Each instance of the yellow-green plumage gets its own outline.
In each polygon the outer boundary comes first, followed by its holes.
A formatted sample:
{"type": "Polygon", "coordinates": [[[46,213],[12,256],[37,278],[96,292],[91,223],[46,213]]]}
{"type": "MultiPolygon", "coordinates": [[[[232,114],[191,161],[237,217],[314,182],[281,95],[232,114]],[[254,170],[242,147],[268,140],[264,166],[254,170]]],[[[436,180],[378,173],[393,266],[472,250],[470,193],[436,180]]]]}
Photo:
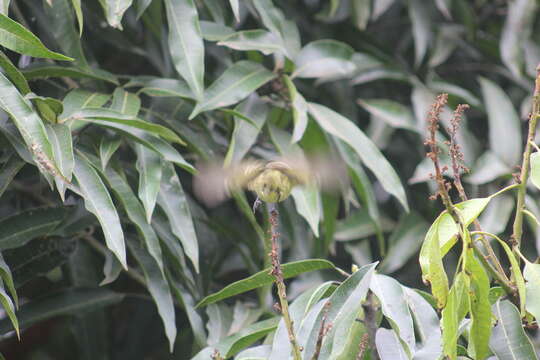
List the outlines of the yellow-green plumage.
{"type": "Polygon", "coordinates": [[[289,196],[293,187],[293,183],[290,178],[281,171],[276,169],[264,169],[261,173],[248,183],[247,188],[256,193],[260,200],[271,203],[281,202],[289,196]]]}

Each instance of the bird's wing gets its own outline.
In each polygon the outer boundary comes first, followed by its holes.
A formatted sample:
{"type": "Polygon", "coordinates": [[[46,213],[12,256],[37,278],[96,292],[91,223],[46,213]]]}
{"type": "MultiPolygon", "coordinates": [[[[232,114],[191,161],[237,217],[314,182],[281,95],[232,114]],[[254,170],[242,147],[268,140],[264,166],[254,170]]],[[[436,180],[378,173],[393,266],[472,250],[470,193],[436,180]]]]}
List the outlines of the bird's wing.
{"type": "Polygon", "coordinates": [[[198,166],[198,173],[194,179],[194,191],[197,197],[203,201],[206,205],[215,206],[230,197],[231,193],[247,187],[248,183],[261,173],[264,169],[264,161],[249,159],[225,168],[217,162],[205,164],[198,166]]]}

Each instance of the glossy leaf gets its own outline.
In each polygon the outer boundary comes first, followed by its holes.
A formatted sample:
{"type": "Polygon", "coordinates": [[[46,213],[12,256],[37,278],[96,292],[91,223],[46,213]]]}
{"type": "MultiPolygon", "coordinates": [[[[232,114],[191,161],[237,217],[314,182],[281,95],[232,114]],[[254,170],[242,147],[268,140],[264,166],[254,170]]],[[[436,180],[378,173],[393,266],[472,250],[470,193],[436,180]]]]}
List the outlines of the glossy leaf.
{"type": "Polygon", "coordinates": [[[306,45],[297,56],[295,60],[296,69],[291,76],[303,78],[330,78],[341,77],[349,75],[355,70],[356,66],[352,59],[354,51],[349,45],[335,40],[317,40],[306,45]]]}
{"type": "Polygon", "coordinates": [[[123,141],[119,138],[115,138],[111,139],[104,136],[101,140],[99,148],[99,156],[101,161],[101,165],[102,169],[106,168],[109,161],[113,155],[118,149],[123,141]]]}
{"type": "Polygon", "coordinates": [[[150,223],[152,215],[158,196],[162,175],[162,166],[160,158],[157,154],[145,148],[141,145],[136,145],[137,161],[137,169],[139,173],[139,177],[138,196],[144,206],[147,222],[150,223]]]}
{"type": "Polygon", "coordinates": [[[500,52],[502,61],[510,70],[514,76],[518,77],[522,76],[524,60],[522,45],[531,34],[534,20],[534,15],[537,9],[537,3],[533,0],[519,0],[509,4],[508,11],[502,32],[499,44],[500,52]]]}
{"type": "Polygon", "coordinates": [[[31,92],[29,85],[25,78],[19,70],[11,61],[5,54],[4,52],[0,51],[0,65],[4,72],[11,82],[15,85],[22,95],[25,95],[31,92]]]}
{"type": "Polygon", "coordinates": [[[38,237],[44,236],[50,233],[60,225],[66,216],[67,212],[67,208],[59,207],[44,207],[27,210],[11,216],[3,218],[0,222],[0,226],[2,230],[0,237],[0,249],[3,250],[22,246],[31,240],[38,237]]]}
{"type": "Polygon", "coordinates": [[[51,51],[45,47],[39,39],[22,25],[5,15],[0,13],[0,45],[18,53],[40,58],[47,58],[66,61],[72,61],[73,59],[58,53],[51,51]]]}
{"type": "MultiPolygon", "coordinates": [[[[197,304],[197,307],[202,307],[245,292],[273,283],[275,279],[273,277],[269,272],[270,269],[265,269],[245,279],[230,284],[218,292],[210,295],[206,297],[197,304]]],[[[282,265],[283,275],[285,279],[297,276],[302,273],[324,269],[331,269],[335,267],[331,262],[321,259],[311,259],[309,260],[304,260],[283,264],[282,265]]]]}
{"type": "Polygon", "coordinates": [[[230,67],[213,83],[205,91],[200,102],[199,101],[190,116],[190,119],[194,117],[199,113],[234,104],[246,98],[249,94],[275,77],[275,75],[260,64],[249,61],[239,61],[230,67]]]}
{"type": "Polygon", "coordinates": [[[489,344],[491,351],[496,355],[497,359],[506,360],[531,359],[538,359],[532,344],[522,326],[521,319],[518,310],[509,300],[499,301],[492,306],[492,311],[498,322],[493,329],[489,344]]]}
{"type": "Polygon", "coordinates": [[[166,335],[169,341],[169,348],[172,353],[177,332],[175,320],[175,311],[172,297],[169,285],[156,261],[143,250],[136,241],[128,241],[128,245],[130,250],[143,270],[148,290],[157,306],[159,314],[164,325],[166,335]]]}
{"type": "Polygon", "coordinates": [[[309,112],[324,130],[348,143],[356,152],[363,162],[375,175],[381,183],[385,190],[396,197],[407,211],[408,206],[403,187],[395,171],[377,148],[365,134],[349,120],[341,115],[326,107],[315,103],[309,103],[309,112]]]}
{"type": "Polygon", "coordinates": [[[181,242],[187,256],[191,261],[197,272],[199,268],[199,247],[189,205],[185,194],[179,179],[172,164],[166,164],[163,168],[160,191],[158,195],[158,203],[163,210],[167,215],[172,230],[174,234],[181,242]]]}
{"type": "MultiPolygon", "coordinates": [[[[376,263],[372,263],[361,268],[344,281],[333,293],[327,300],[331,305],[325,315],[324,311],[320,310],[313,325],[310,332],[305,341],[304,350],[303,354],[305,358],[311,358],[315,352],[316,345],[318,334],[322,321],[323,317],[326,317],[328,323],[334,323],[339,319],[346,319],[349,324],[351,319],[349,312],[358,313],[358,306],[366,296],[376,263]]],[[[332,349],[333,344],[325,342],[323,344],[326,354],[332,349]]],[[[333,336],[326,339],[326,342],[333,338],[333,336]]],[[[337,344],[341,349],[341,345],[337,344]]]]}
{"type": "Polygon", "coordinates": [[[124,237],[118,214],[108,191],[94,168],[85,159],[78,154],[75,159],[74,175],[80,188],[81,194],[85,201],[85,205],[86,209],[95,215],[100,223],[108,247],[116,256],[125,269],[127,267],[124,237]]]}
{"type": "Polygon", "coordinates": [[[409,15],[412,25],[412,30],[414,39],[415,53],[415,65],[419,66],[424,58],[430,42],[431,34],[432,33],[430,20],[431,18],[428,12],[427,5],[426,3],[420,0],[410,0],[408,3],[409,15]]]}
{"type": "Polygon", "coordinates": [[[523,276],[526,282],[526,296],[525,309],[535,317],[539,322],[540,316],[540,302],[538,301],[538,297],[540,294],[540,264],[536,264],[528,262],[526,262],[523,272],[523,276]]]}
{"type": "Polygon", "coordinates": [[[123,16],[125,12],[131,5],[133,0],[101,0],[102,5],[103,5],[107,20],[110,26],[120,29],[122,29],[121,21],[123,16]]]}
{"type": "Polygon", "coordinates": [[[91,92],[79,89],[74,89],[68,93],[65,97],[63,101],[63,111],[59,118],[59,122],[65,121],[70,117],[76,112],[82,109],[89,108],[96,108],[100,107],[106,103],[109,99],[110,95],[100,93],[96,92],[91,92]]]}
{"type": "Polygon", "coordinates": [[[450,358],[455,358],[457,355],[457,343],[459,336],[459,327],[462,320],[469,310],[468,306],[463,306],[469,304],[469,298],[468,294],[469,290],[470,282],[469,278],[463,273],[458,273],[448,295],[448,300],[446,305],[442,312],[442,316],[441,323],[443,339],[443,353],[450,358]]]}
{"type": "Polygon", "coordinates": [[[9,158],[0,169],[0,199],[3,194],[11,183],[13,179],[22,168],[24,166],[25,162],[16,155],[9,156],[9,158]]]}
{"type": "Polygon", "coordinates": [[[522,148],[522,141],[519,118],[510,100],[501,88],[490,80],[483,78],[479,78],[480,83],[488,117],[489,125],[489,139],[491,150],[509,166],[513,166],[518,163],[521,156],[522,148]],[[508,138],[508,134],[514,135],[508,138]],[[505,142],[500,140],[505,138],[505,142]]]}
{"type": "Polygon", "coordinates": [[[273,34],[267,31],[258,29],[260,30],[247,30],[234,33],[220,40],[217,44],[223,46],[236,50],[243,51],[250,51],[252,50],[259,51],[265,55],[268,55],[277,52],[284,53],[285,51],[280,43],[278,38],[273,34]]]}
{"type": "Polygon", "coordinates": [[[66,180],[71,182],[74,165],[73,143],[70,128],[63,124],[48,124],[46,127],[49,139],[53,150],[55,161],[57,165],[58,171],[62,174],[63,178],[55,177],[56,185],[62,199],[64,202],[66,188],[68,184],[66,180]]]}
{"type": "Polygon", "coordinates": [[[39,66],[33,66],[21,72],[28,81],[51,78],[66,77],[78,79],[92,79],[104,81],[117,85],[118,85],[118,79],[112,74],[100,69],[99,71],[95,69],[83,69],[72,67],[45,65],[41,65],[39,66]]]}
{"type": "Polygon", "coordinates": [[[539,152],[535,152],[531,154],[530,159],[531,172],[530,173],[532,183],[538,188],[540,189],[540,154],[539,152]]]}
{"type": "Polygon", "coordinates": [[[307,103],[304,97],[299,93],[291,79],[288,76],[284,76],[283,78],[288,89],[291,103],[294,122],[294,127],[291,141],[295,143],[301,140],[307,127],[308,123],[307,107],[307,103]]]}
{"type": "Polygon", "coordinates": [[[234,163],[243,159],[250,149],[256,142],[259,133],[265,123],[268,111],[268,106],[257,96],[252,96],[239,104],[235,109],[238,112],[251,119],[253,123],[250,123],[238,117],[234,117],[234,128],[227,153],[224,162],[226,164],[234,163]]]}
{"type": "Polygon", "coordinates": [[[395,331],[384,328],[378,328],[376,334],[375,342],[377,349],[377,351],[381,359],[382,360],[405,360],[410,358],[405,351],[395,331]]]}
{"type": "Polygon", "coordinates": [[[141,105],[141,101],[139,97],[135,94],[128,92],[121,88],[116,88],[113,94],[112,102],[110,108],[111,109],[123,114],[134,117],[138,115],[141,105]]]}
{"type": "Polygon", "coordinates": [[[197,9],[193,0],[165,0],[169,30],[169,46],[174,65],[177,71],[186,81],[198,100],[203,97],[204,83],[204,47],[198,18],[197,9]]]}
{"type": "MultiPolygon", "coordinates": [[[[71,288],[35,301],[30,302],[22,306],[18,312],[19,323],[21,328],[26,328],[34,324],[57,316],[66,315],[77,315],[84,312],[118,303],[124,298],[123,294],[118,293],[102,288],[84,289],[71,288]]],[[[0,333],[5,333],[11,329],[11,325],[7,319],[0,320],[0,333]]]]}
{"type": "Polygon", "coordinates": [[[71,0],[76,16],[79,27],[79,36],[83,35],[82,34],[84,24],[84,20],[81,5],[81,0],[71,0]]]}
{"type": "Polygon", "coordinates": [[[194,95],[185,81],[181,79],[174,79],[151,77],[138,77],[132,80],[124,87],[136,86],[140,86],[142,87],[139,92],[151,96],[162,97],[177,97],[194,99],[194,95]]]}
{"type": "Polygon", "coordinates": [[[367,111],[378,119],[382,119],[391,126],[397,128],[402,128],[414,131],[416,131],[416,127],[414,123],[414,118],[412,113],[409,108],[399,103],[386,99],[360,99],[356,102],[367,111]]]}

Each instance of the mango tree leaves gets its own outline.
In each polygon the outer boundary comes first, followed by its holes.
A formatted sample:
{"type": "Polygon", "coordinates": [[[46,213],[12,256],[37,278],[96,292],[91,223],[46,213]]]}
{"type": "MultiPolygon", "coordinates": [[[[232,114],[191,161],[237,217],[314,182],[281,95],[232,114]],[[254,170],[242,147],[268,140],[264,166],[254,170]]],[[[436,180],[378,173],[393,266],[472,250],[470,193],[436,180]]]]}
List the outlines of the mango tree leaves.
{"type": "MultiPolygon", "coordinates": [[[[117,28],[121,30],[122,28],[121,21],[123,16],[125,12],[131,5],[133,0],[100,0],[106,16],[108,22],[110,26],[117,28]]],[[[79,26],[82,27],[82,23],[79,19],[79,26]]]]}
{"type": "Polygon", "coordinates": [[[66,61],[72,61],[73,59],[58,53],[53,52],[46,48],[40,40],[33,34],[20,24],[3,14],[0,14],[0,45],[5,47],[11,50],[22,54],[40,58],[47,58],[66,61]]]}
{"type": "Polygon", "coordinates": [[[526,261],[523,273],[524,278],[526,282],[526,296],[525,309],[534,316],[537,320],[537,322],[540,321],[540,302],[538,301],[540,294],[540,264],[534,264],[526,261]]]}
{"type": "Polygon", "coordinates": [[[488,116],[489,126],[489,140],[491,150],[502,160],[509,166],[513,166],[518,163],[522,153],[522,147],[521,124],[517,113],[513,106],[512,102],[500,87],[490,80],[481,77],[479,80],[488,116]],[[510,138],[507,134],[513,134],[510,138]],[[505,142],[500,140],[505,138],[505,142]]]}
{"type": "Polygon", "coordinates": [[[468,294],[470,285],[470,278],[463,273],[459,273],[454,280],[454,283],[448,295],[448,299],[446,305],[442,311],[442,316],[441,323],[443,339],[443,354],[452,359],[457,356],[457,343],[459,335],[459,327],[461,322],[469,310],[469,298],[468,294]]]}
{"type": "Polygon", "coordinates": [[[2,230],[0,237],[0,250],[15,248],[22,246],[31,240],[38,237],[44,236],[50,233],[60,225],[66,216],[68,208],[62,207],[45,207],[26,210],[17,214],[4,218],[0,220],[0,226],[2,230]]]}
{"type": "Polygon", "coordinates": [[[347,44],[334,40],[317,40],[306,45],[297,56],[295,60],[296,69],[290,77],[311,78],[333,78],[346,76],[351,74],[356,68],[353,58],[354,50],[347,44]]]}
{"type": "Polygon", "coordinates": [[[169,285],[158,265],[153,258],[148,255],[136,242],[130,240],[128,243],[129,248],[142,268],[146,279],[146,285],[156,304],[161,318],[165,328],[165,332],[169,342],[169,348],[172,353],[177,332],[175,320],[175,311],[172,297],[169,285]]]}
{"type": "Polygon", "coordinates": [[[174,65],[179,74],[184,78],[195,95],[197,99],[202,98],[204,87],[204,46],[198,18],[197,9],[193,0],[165,0],[169,30],[169,48],[173,59],[174,65]]]}
{"type": "Polygon", "coordinates": [[[218,45],[225,46],[235,50],[246,51],[254,50],[259,51],[265,55],[271,54],[275,52],[279,52],[284,53],[285,51],[282,45],[279,44],[279,40],[273,33],[263,30],[258,29],[256,30],[249,30],[237,32],[229,35],[218,42],[218,45]]]}
{"type": "Polygon", "coordinates": [[[540,189],[540,153],[538,152],[534,152],[530,157],[530,161],[531,171],[530,175],[532,183],[538,188],[540,189]]]}
{"type": "Polygon", "coordinates": [[[168,163],[163,167],[163,171],[160,190],[158,196],[158,203],[168,217],[173,233],[181,242],[187,256],[192,262],[197,272],[199,269],[199,248],[191,213],[186,196],[179,179],[172,164],[168,163]]]}
{"type": "Polygon", "coordinates": [[[125,244],[124,237],[118,214],[108,191],[94,168],[85,159],[78,154],[75,158],[74,174],[80,188],[81,194],[85,201],[85,208],[96,216],[101,225],[108,248],[114,253],[124,268],[127,268],[125,244]]]}
{"type": "MultiPolygon", "coordinates": [[[[270,269],[265,269],[245,279],[230,284],[220,291],[206,297],[197,304],[197,307],[202,307],[245,292],[273,283],[275,279],[269,272],[270,269]]],[[[309,259],[283,264],[282,267],[284,279],[294,277],[302,273],[324,269],[331,269],[335,267],[331,262],[321,259],[309,259]]]]}
{"type": "Polygon", "coordinates": [[[224,73],[213,83],[204,92],[201,99],[197,104],[190,116],[190,119],[194,117],[199,113],[234,104],[250,95],[255,90],[275,77],[275,75],[260,64],[250,61],[243,61],[238,62],[226,69],[224,73]]]}
{"type": "Polygon", "coordinates": [[[492,330],[492,335],[489,341],[489,346],[492,352],[496,355],[497,359],[503,360],[538,359],[533,346],[530,340],[524,330],[521,321],[518,309],[509,301],[497,301],[492,307],[492,311],[498,322],[492,330]]]}
{"type": "Polygon", "coordinates": [[[70,128],[63,124],[48,124],[46,127],[47,131],[52,147],[58,170],[61,174],[63,178],[55,177],[56,185],[62,199],[64,201],[67,184],[66,180],[71,182],[74,165],[74,158],[72,138],[70,128]]]}
{"type": "Polygon", "coordinates": [[[384,188],[384,189],[397,198],[407,211],[408,207],[404,189],[395,171],[373,143],[365,134],[348,119],[328,108],[322,105],[309,102],[308,107],[309,112],[324,130],[348,143],[356,152],[366,166],[373,172],[384,188]]]}

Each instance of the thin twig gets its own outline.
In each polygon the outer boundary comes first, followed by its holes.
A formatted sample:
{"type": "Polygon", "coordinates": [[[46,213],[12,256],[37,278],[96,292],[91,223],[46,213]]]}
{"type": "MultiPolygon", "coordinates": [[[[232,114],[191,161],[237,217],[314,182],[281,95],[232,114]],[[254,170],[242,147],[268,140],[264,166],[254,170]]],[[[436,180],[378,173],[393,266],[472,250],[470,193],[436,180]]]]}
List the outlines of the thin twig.
{"type": "Polygon", "coordinates": [[[274,275],[278,295],[280,302],[280,309],[284,319],[292,348],[294,360],[301,360],[301,351],[294,332],[293,322],[290,316],[286,294],[286,289],[279,257],[278,248],[278,242],[280,234],[278,232],[278,213],[276,209],[272,209],[270,213],[270,225],[272,248],[269,255],[271,259],[272,265],[271,275],[274,275]]]}
{"type": "Polygon", "coordinates": [[[312,357],[311,356],[311,360],[318,360],[322,346],[323,339],[331,328],[332,325],[330,323],[327,327],[326,323],[327,319],[328,311],[331,305],[331,301],[327,301],[324,306],[323,311],[323,315],[321,324],[317,338],[315,351],[312,357]]]}
{"type": "MultiPolygon", "coordinates": [[[[525,208],[526,185],[529,177],[530,165],[530,158],[532,150],[531,142],[532,144],[535,138],[537,121],[540,114],[540,64],[537,68],[537,75],[534,88],[532,111],[529,117],[529,123],[527,139],[521,167],[521,171],[518,190],[515,217],[513,225],[513,233],[511,237],[511,242],[514,249],[519,249],[520,248],[523,231],[523,211],[525,208]]],[[[518,263],[521,258],[518,257],[518,263]]]]}
{"type": "Polygon", "coordinates": [[[367,298],[365,302],[362,305],[364,312],[364,320],[363,322],[366,329],[367,335],[367,344],[371,350],[371,359],[375,360],[380,359],[376,347],[375,341],[375,337],[377,330],[377,318],[378,308],[375,302],[374,295],[372,291],[368,291],[367,298]]]}

